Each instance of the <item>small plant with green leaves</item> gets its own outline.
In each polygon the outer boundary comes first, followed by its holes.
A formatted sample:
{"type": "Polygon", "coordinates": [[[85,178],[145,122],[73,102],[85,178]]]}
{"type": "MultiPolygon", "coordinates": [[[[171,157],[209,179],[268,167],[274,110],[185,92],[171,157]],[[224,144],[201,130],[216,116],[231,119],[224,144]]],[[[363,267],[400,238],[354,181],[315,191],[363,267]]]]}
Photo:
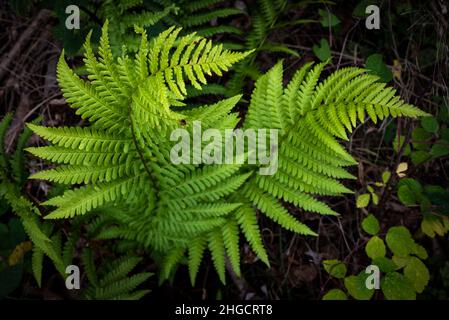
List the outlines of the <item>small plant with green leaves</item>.
{"type": "Polygon", "coordinates": [[[421,229],[423,233],[432,238],[437,235],[442,236],[449,232],[449,190],[437,185],[429,185],[423,186],[420,182],[415,179],[409,178],[402,178],[397,185],[397,194],[400,201],[407,206],[417,206],[422,214],[421,229]]]}
{"type": "Polygon", "coordinates": [[[170,0],[151,0],[149,6],[153,7],[155,11],[162,11],[174,6],[178,8],[176,11],[173,11],[162,19],[165,24],[178,26],[183,28],[184,32],[189,33],[196,32],[199,36],[206,37],[210,37],[214,35],[225,33],[235,35],[240,35],[244,32],[241,29],[226,23],[224,19],[229,17],[240,16],[244,14],[242,10],[236,7],[230,7],[229,4],[222,0],[180,0],[176,1],[170,0]]]}
{"type": "Polygon", "coordinates": [[[291,214],[282,203],[289,202],[304,210],[326,215],[338,215],[325,203],[318,200],[317,196],[351,193],[339,180],[355,178],[343,168],[357,163],[336,139],[347,139],[358,121],[383,119],[388,116],[405,116],[415,118],[427,114],[395,96],[395,90],[378,82],[377,76],[367,75],[364,69],[346,68],[336,71],[320,82],[321,74],[326,65],[308,63],[297,71],[287,86],[283,86],[283,65],[280,61],[256,82],[243,127],[255,129],[266,128],[279,130],[279,169],[271,176],[257,174],[262,164],[174,164],[170,159],[172,144],[169,138],[174,129],[184,128],[192,135],[193,121],[202,121],[203,128],[234,129],[240,120],[237,114],[231,111],[240,99],[239,95],[205,106],[194,108],[185,103],[187,82],[200,90],[207,82],[206,75],[219,75],[250,54],[230,51],[194,34],[180,36],[181,29],[171,27],[149,42],[145,30],[141,29],[141,44],[135,56],[131,57],[125,52],[115,60],[110,48],[106,24],[100,41],[99,58],[93,53],[89,40],[85,44],[85,62],[88,73],[87,81],[78,77],[68,65],[62,54],[58,66],[58,80],[65,98],[81,117],[89,121],[89,126],[54,128],[29,124],[33,131],[54,144],[50,146],[27,148],[29,152],[41,158],[60,164],[55,168],[36,173],[31,177],[74,186],[61,195],[50,199],[42,205],[57,207],[45,219],[64,219],[85,215],[95,209],[107,205],[117,208],[101,218],[109,221],[100,233],[102,239],[122,239],[142,245],[161,265],[160,278],[169,279],[179,263],[187,263],[193,284],[206,249],[211,252],[212,260],[221,280],[225,283],[225,261],[228,256],[233,271],[240,276],[240,234],[244,235],[259,258],[268,265],[269,260],[264,248],[257,220],[258,212],[262,213],[288,230],[304,235],[317,235],[314,231],[291,214]]]}
{"type": "Polygon", "coordinates": [[[42,266],[41,259],[36,259],[36,255],[43,258],[44,254],[50,258],[61,275],[65,276],[65,267],[56,247],[50,236],[52,228],[52,224],[48,222],[43,223],[40,219],[40,211],[24,194],[22,190],[28,176],[24,163],[25,156],[24,149],[32,133],[29,128],[25,128],[17,139],[16,148],[11,156],[6,153],[4,142],[6,133],[13,117],[11,112],[4,117],[0,123],[0,199],[6,203],[11,210],[19,217],[24,230],[33,244],[33,250],[32,267],[35,278],[39,285],[41,284],[41,278],[42,266]]]}
{"type": "Polygon", "coordinates": [[[309,1],[301,1],[293,3],[287,0],[257,0],[254,5],[249,7],[249,11],[251,22],[251,28],[245,38],[243,46],[234,48],[248,50],[255,50],[251,57],[237,64],[234,68],[235,71],[227,85],[226,95],[232,95],[240,93],[247,77],[256,81],[262,74],[260,67],[257,62],[257,56],[263,52],[269,52],[277,54],[285,54],[289,56],[299,57],[298,52],[284,43],[274,42],[270,39],[270,35],[279,30],[282,30],[290,26],[296,26],[316,22],[311,19],[296,19],[286,22],[281,22],[281,16],[290,8],[294,6],[301,7],[305,7],[314,3],[309,1]]]}
{"type": "MultiPolygon", "coordinates": [[[[381,291],[384,298],[388,300],[415,300],[417,295],[423,292],[428,284],[430,277],[429,272],[423,260],[427,259],[427,252],[423,247],[414,241],[408,229],[402,226],[390,227],[383,238],[380,233],[380,223],[374,215],[370,214],[362,222],[362,229],[371,236],[367,241],[365,247],[366,256],[371,260],[371,265],[378,267],[381,273],[379,278],[381,291]]],[[[363,270],[356,275],[347,275],[347,267],[344,262],[337,260],[323,260],[323,267],[330,276],[339,280],[345,290],[337,289],[331,289],[323,296],[323,300],[346,300],[349,296],[357,300],[369,300],[376,296],[380,298],[375,289],[368,285],[372,273],[363,270]]]]}
{"type": "MultiPolygon", "coordinates": [[[[436,117],[432,116],[424,117],[420,120],[420,125],[413,130],[411,137],[411,142],[404,147],[404,155],[410,158],[413,164],[418,165],[430,162],[431,161],[446,158],[449,154],[449,118],[447,105],[443,105],[440,109],[438,114],[436,117]]],[[[405,142],[405,136],[399,136],[393,142],[393,146],[396,151],[400,150],[405,142]]]]}
{"type": "Polygon", "coordinates": [[[369,182],[366,187],[368,193],[362,193],[357,196],[356,203],[357,208],[365,208],[369,205],[371,200],[374,206],[378,205],[379,201],[379,195],[381,195],[389,180],[391,176],[391,171],[384,171],[382,174],[382,181],[369,182]]]}
{"type": "MultiPolygon", "coordinates": [[[[81,237],[80,229],[83,222],[87,225],[91,235],[95,234],[100,222],[96,220],[89,221],[83,217],[73,220],[69,234],[58,229],[49,221],[42,221],[40,211],[24,194],[22,189],[27,177],[27,170],[24,165],[25,161],[24,149],[33,132],[29,128],[25,128],[18,138],[15,151],[10,156],[6,153],[4,143],[6,133],[14,115],[8,113],[0,123],[0,163],[1,167],[0,184],[0,193],[2,208],[0,216],[5,215],[9,211],[13,211],[19,218],[9,218],[7,224],[0,223],[0,284],[0,298],[4,298],[20,285],[22,275],[25,271],[25,265],[31,263],[31,270],[39,288],[42,284],[42,276],[45,256],[49,258],[61,276],[66,277],[66,267],[74,263],[74,257],[77,242],[81,237]]],[[[148,292],[148,290],[132,291],[139,285],[145,281],[152,274],[144,273],[134,275],[128,278],[127,274],[142,260],[138,256],[129,255],[112,262],[107,261],[103,263],[106,274],[103,279],[98,280],[93,262],[93,255],[91,249],[86,249],[82,259],[87,273],[89,282],[82,289],[82,297],[86,299],[138,299],[148,292]]],[[[129,249],[136,249],[132,245],[129,249]]],[[[39,119],[32,123],[37,124],[39,119]]]]}

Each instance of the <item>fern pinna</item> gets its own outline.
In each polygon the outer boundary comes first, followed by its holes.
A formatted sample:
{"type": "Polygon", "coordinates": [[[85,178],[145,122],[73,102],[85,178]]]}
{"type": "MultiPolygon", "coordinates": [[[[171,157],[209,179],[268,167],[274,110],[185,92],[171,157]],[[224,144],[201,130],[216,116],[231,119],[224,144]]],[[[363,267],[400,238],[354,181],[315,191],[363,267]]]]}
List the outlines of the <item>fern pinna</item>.
{"type": "Polygon", "coordinates": [[[358,68],[342,68],[320,82],[324,63],[314,66],[310,63],[298,70],[288,85],[284,88],[282,61],[257,80],[243,128],[271,128],[279,130],[279,169],[273,176],[258,175],[258,165],[175,165],[170,160],[170,132],[179,126],[192,131],[192,121],[201,120],[203,128],[236,128],[239,116],[231,111],[241,97],[235,96],[204,107],[192,108],[185,104],[186,82],[200,89],[206,82],[206,75],[218,75],[249,54],[228,51],[194,34],[179,37],[180,29],[171,28],[163,32],[149,44],[144,30],[138,30],[142,35],[139,49],[134,58],[124,53],[116,60],[111,54],[106,23],[103,29],[98,57],[93,53],[88,38],[85,44],[85,62],[89,75],[87,81],[80,78],[69,68],[62,54],[58,67],[58,80],[65,98],[81,117],[89,120],[91,126],[52,128],[29,124],[30,128],[54,145],[28,149],[32,154],[62,165],[35,174],[31,177],[78,186],[42,204],[57,207],[45,218],[50,219],[67,218],[85,214],[100,206],[113,204],[117,208],[104,217],[105,223],[96,238],[132,240],[144,245],[153,257],[163,257],[161,279],[169,278],[178,263],[187,262],[193,284],[205,250],[209,250],[220,278],[224,283],[226,256],[235,273],[240,274],[239,238],[242,233],[261,260],[270,264],[262,242],[256,216],[259,211],[289,230],[305,235],[316,235],[311,229],[289,213],[282,203],[289,202],[305,210],[326,215],[337,215],[329,206],[314,197],[325,195],[337,195],[351,192],[337,180],[354,178],[343,169],[356,163],[336,139],[346,139],[358,120],[364,121],[367,116],[374,121],[389,116],[419,117],[426,114],[401,100],[392,88],[387,88],[375,77],[358,68]]]}

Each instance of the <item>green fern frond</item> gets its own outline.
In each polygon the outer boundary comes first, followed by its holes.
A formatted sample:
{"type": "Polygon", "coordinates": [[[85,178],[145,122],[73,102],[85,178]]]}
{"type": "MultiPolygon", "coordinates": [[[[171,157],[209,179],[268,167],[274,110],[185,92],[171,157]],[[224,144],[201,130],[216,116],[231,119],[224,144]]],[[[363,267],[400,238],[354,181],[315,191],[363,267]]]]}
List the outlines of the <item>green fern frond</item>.
{"type": "MultiPolygon", "coordinates": [[[[304,235],[317,234],[286,210],[285,201],[305,210],[325,215],[337,215],[333,209],[315,197],[352,193],[342,184],[341,179],[355,179],[345,168],[357,163],[339,141],[347,139],[358,122],[369,118],[374,121],[388,117],[406,116],[414,118],[427,114],[406,103],[372,76],[357,68],[346,68],[333,73],[321,81],[325,62],[314,66],[308,64],[297,71],[287,86],[283,86],[283,67],[281,61],[256,81],[243,129],[279,129],[277,169],[271,176],[258,175],[260,164],[173,164],[170,157],[172,145],[170,135],[173,129],[184,129],[192,135],[195,121],[201,121],[204,128],[234,129],[241,118],[232,111],[240,99],[240,94],[207,106],[191,106],[185,99],[188,86],[199,89],[207,83],[206,75],[220,75],[249,54],[232,52],[194,34],[182,35],[181,28],[171,27],[149,42],[144,27],[135,28],[142,36],[135,56],[131,58],[124,52],[120,58],[113,58],[105,24],[97,58],[87,41],[85,62],[88,67],[87,81],[77,77],[62,58],[59,63],[58,78],[66,98],[82,117],[89,119],[90,126],[85,128],[49,128],[29,126],[55,145],[28,149],[31,153],[45,159],[66,165],[34,174],[32,178],[72,184],[83,184],[43,203],[58,207],[45,218],[65,218],[83,215],[101,206],[115,208],[108,212],[108,219],[94,222],[93,232],[97,239],[123,239],[123,249],[134,243],[162,257],[160,280],[170,279],[179,263],[187,263],[193,284],[206,248],[211,252],[212,261],[221,281],[225,282],[226,258],[236,274],[240,274],[239,237],[241,232],[259,259],[268,265],[270,260],[264,248],[257,220],[257,214],[263,214],[288,230],[304,235]]],[[[90,297],[139,297],[143,292],[130,293],[146,276],[140,276],[123,281],[119,279],[137,263],[137,258],[118,262],[117,268],[102,282],[91,275],[92,263],[85,263],[89,279],[98,290],[89,291],[90,297]]],[[[285,4],[264,0],[261,20],[275,20],[285,4]]],[[[168,5],[170,0],[159,0],[157,4],[168,5]]]]}
{"type": "Polygon", "coordinates": [[[223,284],[225,283],[225,248],[224,244],[223,235],[219,229],[209,233],[208,243],[208,247],[211,254],[214,266],[218,273],[220,279],[223,284]]]}
{"type": "Polygon", "coordinates": [[[238,223],[242,232],[249,243],[252,249],[256,254],[265,264],[269,265],[269,261],[268,256],[263,244],[261,237],[261,232],[258,226],[256,214],[252,207],[246,205],[237,210],[235,215],[238,223]]]}
{"type": "Polygon", "coordinates": [[[35,133],[56,145],[67,148],[91,151],[102,151],[127,152],[129,149],[132,142],[131,138],[119,137],[121,136],[115,137],[111,136],[102,131],[96,130],[92,128],[70,127],[65,127],[53,128],[28,124],[28,127],[35,133]]]}
{"type": "Polygon", "coordinates": [[[118,259],[108,264],[102,268],[103,277],[98,277],[99,272],[95,269],[93,251],[87,248],[83,252],[82,259],[84,266],[90,285],[83,293],[84,298],[91,300],[139,300],[151,290],[134,290],[139,286],[149,279],[153,273],[144,272],[128,276],[129,273],[141,262],[142,258],[130,255],[118,259]]]}
{"type": "Polygon", "coordinates": [[[39,287],[41,287],[42,281],[42,272],[43,268],[44,252],[40,248],[35,246],[34,248],[33,246],[32,259],[32,269],[33,275],[39,287]]]}
{"type": "Polygon", "coordinates": [[[128,197],[132,197],[132,188],[142,183],[141,176],[139,175],[135,175],[108,183],[104,183],[94,186],[94,185],[66,191],[64,195],[55,197],[43,203],[43,205],[48,205],[57,206],[58,208],[44,218],[48,219],[57,219],[73,217],[76,215],[82,215],[106,203],[114,202],[121,198],[128,197]]]}
{"type": "Polygon", "coordinates": [[[237,223],[233,220],[229,220],[222,228],[222,236],[227,255],[229,258],[230,263],[237,276],[240,276],[241,273],[240,268],[240,260],[239,237],[239,232],[237,223]]]}
{"type": "Polygon", "coordinates": [[[234,15],[238,15],[242,14],[242,11],[236,8],[224,8],[222,9],[218,9],[208,12],[193,14],[184,18],[180,20],[180,24],[188,28],[191,27],[202,25],[214,19],[228,17],[234,15]]]}
{"type": "Polygon", "coordinates": [[[196,276],[198,272],[203,256],[204,251],[206,247],[206,240],[202,237],[197,237],[193,239],[191,244],[188,249],[189,256],[188,259],[188,265],[190,278],[192,286],[195,284],[196,276]]]}
{"type": "Polygon", "coordinates": [[[25,146],[32,134],[32,130],[25,128],[18,137],[15,150],[10,160],[11,172],[16,181],[21,185],[26,181],[26,171],[24,163],[24,159],[25,157],[24,152],[25,146]]]}

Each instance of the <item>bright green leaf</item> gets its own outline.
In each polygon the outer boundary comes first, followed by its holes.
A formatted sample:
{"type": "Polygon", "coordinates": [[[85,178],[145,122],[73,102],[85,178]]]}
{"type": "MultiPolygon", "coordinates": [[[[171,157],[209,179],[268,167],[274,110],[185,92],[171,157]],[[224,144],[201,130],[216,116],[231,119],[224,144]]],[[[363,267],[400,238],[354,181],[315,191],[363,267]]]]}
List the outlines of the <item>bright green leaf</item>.
{"type": "Polygon", "coordinates": [[[410,283],[408,279],[399,273],[395,272],[391,272],[386,274],[386,276],[382,279],[381,284],[381,288],[384,295],[387,300],[416,300],[416,295],[415,291],[410,283]]]}
{"type": "Polygon", "coordinates": [[[404,269],[404,273],[405,277],[409,279],[417,293],[422,293],[424,289],[427,285],[430,279],[429,271],[422,261],[416,257],[412,257],[407,264],[404,269]]]}
{"type": "Polygon", "coordinates": [[[379,222],[377,218],[374,215],[370,214],[367,217],[362,220],[362,229],[367,233],[371,235],[375,235],[379,232],[380,228],[379,222]]]}
{"type": "Polygon", "coordinates": [[[323,263],[324,268],[328,274],[336,278],[344,278],[346,274],[347,270],[346,265],[342,262],[339,260],[324,260],[323,263]]]}
{"type": "Polygon", "coordinates": [[[388,230],[386,237],[386,241],[388,246],[393,253],[393,254],[401,257],[405,257],[414,251],[416,243],[414,241],[408,229],[402,226],[397,227],[393,227],[388,230]]]}
{"type": "Polygon", "coordinates": [[[359,275],[346,277],[344,280],[344,284],[349,294],[353,297],[358,300],[370,300],[374,292],[374,289],[368,289],[366,285],[366,280],[368,276],[363,270],[359,275]]]}
{"type": "Polygon", "coordinates": [[[364,208],[368,206],[370,198],[370,194],[362,194],[357,197],[356,204],[357,208],[364,208]]]}
{"type": "Polygon", "coordinates": [[[338,289],[332,289],[326,293],[323,297],[322,300],[347,300],[347,296],[342,290],[338,289]]]}
{"type": "Polygon", "coordinates": [[[377,236],[373,236],[368,242],[366,245],[365,249],[367,256],[371,258],[372,259],[385,256],[386,252],[386,248],[383,240],[377,236]]]}

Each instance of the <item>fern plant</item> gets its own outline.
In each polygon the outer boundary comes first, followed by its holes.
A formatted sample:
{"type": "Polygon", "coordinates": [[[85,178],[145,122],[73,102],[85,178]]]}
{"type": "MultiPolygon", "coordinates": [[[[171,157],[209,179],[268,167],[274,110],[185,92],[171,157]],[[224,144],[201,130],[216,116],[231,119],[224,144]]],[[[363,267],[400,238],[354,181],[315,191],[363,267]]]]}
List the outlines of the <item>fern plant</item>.
{"type": "Polygon", "coordinates": [[[138,50],[139,44],[139,38],[133,31],[135,25],[144,28],[148,28],[154,26],[165,17],[172,13],[175,14],[180,10],[177,6],[173,4],[168,5],[158,10],[151,10],[145,5],[143,0],[107,0],[102,2],[98,10],[98,14],[101,21],[110,21],[110,35],[111,46],[114,53],[120,53],[122,44],[126,43],[128,50],[134,52],[138,50]]]}
{"type": "Polygon", "coordinates": [[[134,290],[139,286],[145,282],[152,274],[147,272],[139,273],[132,276],[128,277],[128,273],[133,270],[142,259],[138,257],[130,255],[124,256],[107,264],[100,272],[97,270],[92,249],[86,248],[83,253],[82,260],[89,283],[89,287],[83,293],[83,298],[90,300],[138,300],[147,294],[150,290],[134,290]]]}
{"type": "Polygon", "coordinates": [[[50,236],[52,229],[52,224],[48,222],[44,223],[40,220],[40,210],[23,194],[22,189],[27,178],[25,174],[26,170],[24,164],[24,149],[32,133],[29,128],[25,128],[17,139],[16,148],[12,155],[7,154],[4,146],[5,136],[13,117],[12,113],[7,113],[0,123],[0,200],[8,203],[13,211],[20,219],[26,232],[33,244],[32,269],[36,280],[39,286],[41,285],[42,271],[42,263],[45,254],[50,258],[61,275],[65,276],[65,268],[62,257],[58,252],[57,247],[50,236]]]}
{"type": "MultiPolygon", "coordinates": [[[[324,260],[323,265],[328,274],[334,278],[341,279],[348,294],[356,300],[370,300],[379,288],[386,300],[416,300],[416,296],[424,291],[428,284],[430,279],[429,271],[423,261],[429,257],[427,251],[413,239],[409,230],[403,226],[392,227],[386,232],[385,241],[379,236],[380,224],[375,215],[369,214],[361,223],[363,230],[372,236],[366,243],[365,250],[366,254],[371,260],[370,266],[377,266],[379,287],[375,288],[373,281],[374,274],[371,268],[367,268],[356,275],[346,276],[347,268],[341,260],[324,260]],[[368,287],[365,283],[370,283],[372,287],[368,287]],[[383,274],[380,278],[380,270],[383,274]]],[[[339,289],[331,289],[323,296],[323,300],[345,300],[349,297],[345,292],[339,289]]]]}
{"type": "Polygon", "coordinates": [[[167,24],[182,27],[184,31],[188,33],[195,31],[199,35],[205,37],[209,37],[214,35],[226,33],[230,34],[239,35],[243,33],[241,29],[222,22],[214,23],[217,20],[221,20],[225,18],[242,15],[244,12],[240,9],[226,6],[229,4],[222,0],[182,0],[178,1],[166,0],[152,0],[150,6],[154,6],[154,11],[161,11],[176,5],[177,11],[165,16],[162,20],[167,24]]]}
{"type": "Polygon", "coordinates": [[[354,178],[343,168],[357,163],[338,142],[338,137],[345,140],[357,123],[368,117],[375,121],[390,116],[418,117],[426,114],[401,100],[392,88],[387,88],[375,77],[358,68],[342,68],[320,82],[324,63],[314,66],[310,63],[298,70],[287,86],[283,87],[283,69],[281,61],[257,81],[243,127],[279,129],[279,170],[272,176],[258,176],[259,165],[194,165],[175,165],[170,160],[171,143],[169,137],[173,129],[182,127],[191,132],[194,120],[200,120],[204,129],[211,128],[222,130],[236,127],[240,117],[231,111],[241,97],[236,96],[205,106],[191,109],[184,102],[187,82],[200,89],[207,81],[205,75],[220,75],[249,54],[230,51],[194,34],[179,36],[180,28],[169,28],[148,44],[145,30],[138,30],[142,35],[139,49],[133,59],[124,53],[117,60],[112,57],[106,24],[101,37],[98,59],[93,53],[88,39],[85,44],[85,63],[89,74],[87,81],[80,78],[70,69],[62,54],[58,66],[58,80],[65,98],[81,117],[89,120],[91,126],[53,128],[29,124],[33,131],[54,144],[50,146],[27,148],[33,155],[60,164],[56,168],[39,172],[30,177],[76,186],[60,196],[50,199],[42,204],[56,207],[45,219],[62,219],[86,214],[96,208],[108,204],[117,208],[101,218],[106,222],[97,237],[101,239],[123,239],[143,245],[155,258],[162,257],[160,277],[167,280],[179,263],[187,263],[193,284],[206,248],[211,252],[212,260],[221,280],[225,283],[225,261],[227,257],[234,271],[240,275],[239,238],[241,232],[261,260],[270,264],[262,242],[256,216],[259,211],[289,230],[305,235],[317,234],[289,213],[282,202],[289,202],[305,210],[327,215],[337,215],[327,204],[317,200],[316,196],[350,193],[338,180],[354,178]]]}
{"type": "MultiPolygon", "coordinates": [[[[299,57],[298,52],[290,48],[283,43],[278,43],[271,40],[270,37],[275,31],[284,29],[289,26],[301,25],[311,23],[316,21],[309,19],[295,19],[285,23],[279,22],[281,16],[288,12],[293,6],[304,7],[314,3],[314,1],[298,1],[293,3],[287,0],[258,0],[249,8],[250,13],[251,27],[245,38],[241,49],[246,50],[255,50],[250,58],[243,61],[235,66],[235,71],[227,85],[226,95],[233,95],[240,92],[247,77],[256,81],[261,74],[260,67],[257,63],[257,56],[262,52],[268,52],[276,54],[285,54],[292,56],[299,57]]],[[[322,1],[318,1],[315,3],[322,3],[322,1]]]]}

